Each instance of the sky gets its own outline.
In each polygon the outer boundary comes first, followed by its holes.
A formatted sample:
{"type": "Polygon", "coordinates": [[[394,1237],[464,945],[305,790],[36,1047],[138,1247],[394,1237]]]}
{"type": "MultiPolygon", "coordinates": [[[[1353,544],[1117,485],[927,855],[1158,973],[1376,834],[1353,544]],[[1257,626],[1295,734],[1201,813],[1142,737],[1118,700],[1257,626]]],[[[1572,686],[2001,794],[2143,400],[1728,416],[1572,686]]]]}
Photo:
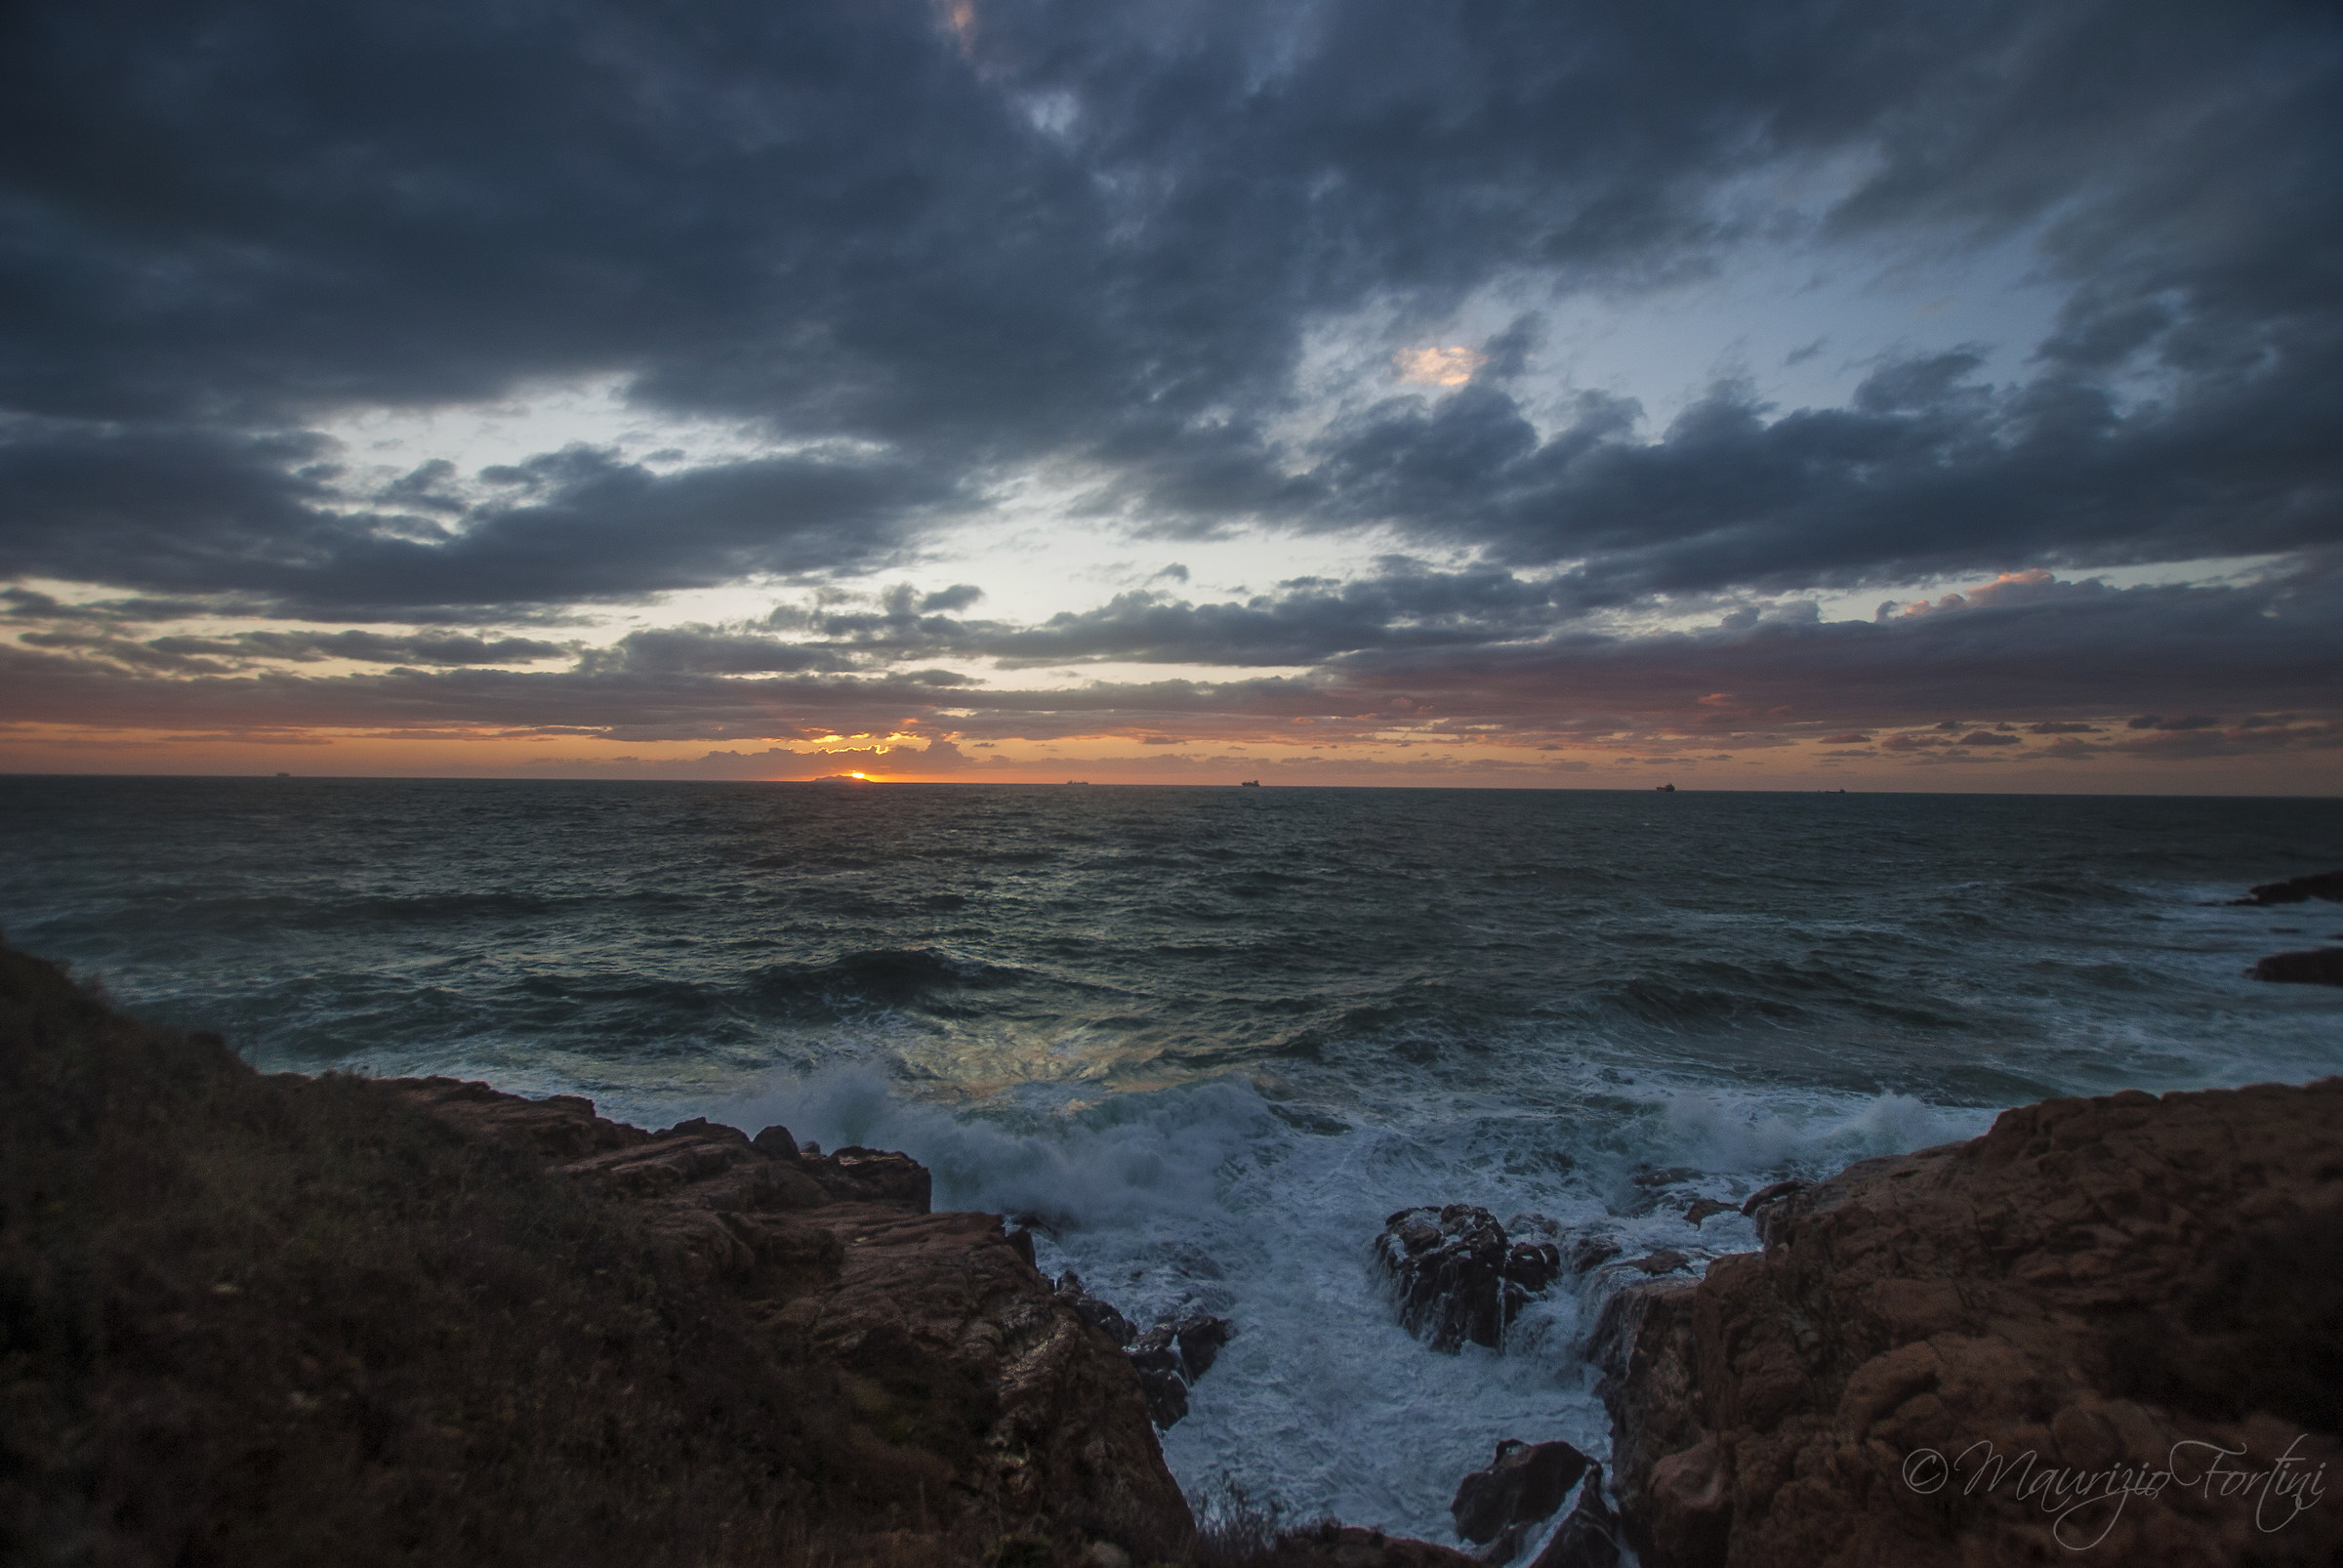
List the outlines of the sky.
{"type": "Polygon", "coordinates": [[[2343,787],[2343,12],[2328,4],[1308,0],[678,0],[666,5],[34,0],[0,12],[0,771],[1154,783],[2333,794],[2343,787]]]}

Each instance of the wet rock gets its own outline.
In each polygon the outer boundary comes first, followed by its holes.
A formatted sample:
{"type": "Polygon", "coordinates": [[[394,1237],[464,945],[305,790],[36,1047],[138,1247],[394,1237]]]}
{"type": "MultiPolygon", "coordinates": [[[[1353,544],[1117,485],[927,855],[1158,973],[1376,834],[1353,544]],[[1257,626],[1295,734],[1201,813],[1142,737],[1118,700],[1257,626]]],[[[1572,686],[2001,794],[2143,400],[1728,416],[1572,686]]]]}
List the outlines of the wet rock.
{"type": "Polygon", "coordinates": [[[1500,1441],[1490,1466],[1462,1478],[1450,1508],[1459,1537],[1477,1544],[1493,1543],[1511,1526],[1535,1523],[1552,1515],[1589,1465],[1589,1458],[1567,1442],[1557,1440],[1531,1445],[1515,1439],[1500,1441]]]}
{"type": "Polygon", "coordinates": [[[1029,1265],[1039,1269],[1034,1234],[1028,1226],[1020,1224],[1008,1230],[1007,1237],[1010,1244],[1029,1265]]]}
{"type": "Polygon", "coordinates": [[[2263,958],[2256,963],[2251,970],[2252,978],[2267,981],[2343,985],[2343,948],[2326,948],[2281,953],[2263,958]]]}
{"type": "Polygon", "coordinates": [[[1067,1302],[1082,1320],[1103,1333],[1117,1345],[1128,1349],[1137,1338],[1137,1331],[1130,1321],[1109,1303],[1088,1292],[1078,1273],[1070,1269],[1061,1274],[1055,1284],[1055,1292],[1059,1299],[1067,1302]]]}
{"type": "Polygon", "coordinates": [[[1373,1249],[1376,1261],[1387,1276],[1395,1309],[1403,1326],[1440,1350],[1454,1352],[1466,1341],[1494,1347],[1528,1301],[1547,1290],[1561,1273],[1561,1252],[1551,1240],[1513,1240],[1487,1210],[1464,1204],[1436,1209],[1419,1208],[1392,1214],[1373,1249]]]}
{"type": "Polygon", "coordinates": [[[1616,1568],[1620,1560],[1620,1521],[1617,1512],[1609,1506],[1602,1496],[1602,1465],[1591,1462],[1577,1505],[1531,1568],[1616,1568]]]}
{"type": "Polygon", "coordinates": [[[1248,1561],[1255,1568],[1473,1568],[1476,1559],[1455,1549],[1365,1528],[1339,1525],[1329,1521],[1315,1527],[1286,1532],[1260,1544],[1256,1550],[1242,1557],[1219,1559],[1248,1561]]]}
{"type": "Polygon", "coordinates": [[[1572,1274],[1583,1274],[1619,1256],[1623,1250],[1619,1240],[1607,1234],[1588,1232],[1576,1237],[1569,1246],[1567,1259],[1572,1274]]]}
{"type": "Polygon", "coordinates": [[[2147,1565],[2343,1561],[2343,1512],[2329,1504],[2254,1516],[2261,1494],[2175,1484],[2065,1517],[2043,1506],[2038,1474],[2053,1465],[2076,1476],[2156,1475],[2192,1455],[2220,1453],[2236,1474],[2343,1472],[2343,1079],[2309,1086],[2048,1101],[2003,1113],[1981,1139],[1870,1162],[1765,1206],[1766,1250],[1714,1259],[1703,1279],[1641,1281],[1607,1303],[1589,1350],[1603,1368],[1624,1538],[1648,1565],[1824,1568],[2081,1559],[2147,1565]],[[2034,1492],[1982,1467],[2037,1459],[2034,1492]]]}
{"type": "Polygon", "coordinates": [[[1181,1358],[1183,1375],[1191,1384],[1209,1370],[1235,1332],[1234,1326],[1228,1319],[1200,1314],[1180,1318],[1173,1326],[1174,1337],[1181,1358]]]}
{"type": "Polygon", "coordinates": [[[1761,1208],[1804,1189],[1809,1183],[1802,1180],[1791,1179],[1774,1182],[1753,1192],[1741,1206],[1741,1213],[1746,1217],[1754,1217],[1761,1208]]]}
{"type": "Polygon", "coordinates": [[[1183,1376],[1177,1343],[1169,1325],[1160,1325],[1139,1336],[1126,1353],[1137,1373],[1152,1420],[1159,1428],[1168,1428],[1188,1414],[1187,1381],[1183,1376]]]}
{"type": "Polygon", "coordinates": [[[1139,1379],[1152,1421],[1165,1429],[1188,1414],[1188,1387],[1206,1373],[1236,1330],[1229,1320],[1198,1313],[1161,1322],[1142,1333],[1114,1306],[1089,1293],[1077,1272],[1068,1269],[1057,1280],[1053,1294],[1083,1320],[1120,1345],[1139,1379]]]}
{"type": "Polygon", "coordinates": [[[1527,1521],[1507,1526],[1494,1541],[1473,1554],[1474,1560],[1493,1568],[1501,1568],[1518,1558],[1529,1537],[1531,1526],[1527,1521]]]}
{"type": "Polygon", "coordinates": [[[2229,901],[2236,905],[2269,905],[2299,902],[2314,898],[2343,902],[2343,869],[2324,873],[2307,875],[2274,883],[2254,886],[2246,896],[2229,901]]]}
{"type": "Polygon", "coordinates": [[[1703,1223],[1706,1218],[1717,1214],[1733,1212],[1736,1206],[1730,1203],[1706,1197],[1702,1197],[1693,1201],[1686,1210],[1686,1219],[1696,1227],[1703,1223]]]}
{"type": "Polygon", "coordinates": [[[850,1202],[878,1202],[906,1205],[923,1214],[931,1212],[931,1173],[905,1154],[845,1145],[823,1159],[806,1159],[800,1162],[834,1197],[850,1202]]]}
{"type": "Polygon", "coordinates": [[[769,1158],[796,1165],[800,1159],[800,1148],[785,1126],[776,1125],[763,1128],[751,1141],[753,1147],[769,1158]]]}
{"type": "Polygon", "coordinates": [[[1627,1265],[1652,1275],[1666,1273],[1685,1268],[1691,1260],[1686,1254],[1670,1249],[1662,1249],[1628,1261],[1627,1265]]]}

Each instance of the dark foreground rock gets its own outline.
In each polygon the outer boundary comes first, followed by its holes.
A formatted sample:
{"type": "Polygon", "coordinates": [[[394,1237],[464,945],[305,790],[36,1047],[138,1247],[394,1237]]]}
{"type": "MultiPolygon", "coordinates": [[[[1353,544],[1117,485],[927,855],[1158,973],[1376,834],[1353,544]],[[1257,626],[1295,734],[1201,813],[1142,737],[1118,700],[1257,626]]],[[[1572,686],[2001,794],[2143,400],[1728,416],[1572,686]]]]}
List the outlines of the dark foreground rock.
{"type": "Polygon", "coordinates": [[[698,1121],[656,1133],[605,1121],[583,1099],[521,1100],[473,1084],[258,1075],[214,1037],[150,1028],[114,1012],[49,965],[0,949],[0,1561],[114,1564],[749,1564],[912,1568],[993,1562],[1070,1568],[1107,1547],[1133,1562],[1187,1560],[1196,1544],[1187,1508],[1163,1462],[1131,1362],[1061,1299],[989,1215],[929,1213],[927,1174],[902,1155],[854,1148],[808,1156],[779,1128],[757,1136],[698,1121]]]}
{"type": "Polygon", "coordinates": [[[1481,1546],[1494,1541],[1510,1526],[1543,1521],[1555,1511],[1587,1469],[1590,1460],[1573,1445],[1559,1440],[1535,1444],[1509,1439],[1500,1442],[1490,1466],[1462,1478],[1450,1508],[1459,1536],[1481,1546]]]}
{"type": "Polygon", "coordinates": [[[1590,1464],[1577,1505],[1531,1568],[1616,1568],[1620,1560],[1621,1518],[1603,1498],[1603,1472],[1600,1464],[1590,1464]]]}
{"type": "Polygon", "coordinates": [[[1465,1205],[1405,1210],[1392,1215],[1374,1244],[1373,1257],[1387,1278],[1395,1309],[1403,1326],[1440,1350],[1456,1352],[1466,1341],[1494,1347],[1528,1301],[1549,1289],[1563,1270],[1558,1245],[1536,1232],[1515,1239],[1487,1210],[1465,1205]]]}
{"type": "Polygon", "coordinates": [[[1856,1165],[1829,1182],[1779,1196],[1759,1210],[1766,1251],[1716,1259],[1700,1282],[1650,1281],[1616,1296],[1597,1330],[1626,1532],[1649,1568],[1730,1563],[1740,1568],[2093,1561],[2129,1564],[2333,1563],[2343,1550],[2343,1079],[2303,1087],[2050,1101],[2006,1113],[1977,1141],[1856,1165]]]}
{"type": "Polygon", "coordinates": [[[2300,902],[2315,898],[2330,901],[2343,901],[2343,869],[2298,877],[2280,882],[2254,886],[2244,897],[2230,901],[2235,905],[2268,905],[2300,902]]]}
{"type": "Polygon", "coordinates": [[[1240,1543],[1238,1550],[1226,1553],[1228,1560],[1247,1564],[1249,1568],[1480,1568],[1474,1558],[1449,1547],[1373,1530],[1331,1523],[1288,1532],[1257,1542],[1240,1543]]]}
{"type": "Polygon", "coordinates": [[[2281,953],[2263,958],[2256,963],[2251,972],[2254,978],[2267,981],[2343,985],[2343,948],[2327,948],[2281,953]]]}
{"type": "Polygon", "coordinates": [[[929,1213],[930,1174],[903,1154],[856,1147],[781,1158],[787,1130],[769,1128],[756,1137],[698,1119],[654,1135],[596,1118],[586,1100],[523,1101],[477,1085],[438,1079],[391,1082],[385,1087],[456,1126],[553,1155],[556,1173],[624,1195],[704,1270],[767,1307],[776,1343],[848,1372],[859,1407],[887,1430],[935,1448],[940,1433],[975,1439],[944,1442],[955,1463],[940,1481],[934,1512],[981,1515],[985,1530],[1048,1534],[1059,1516],[1141,1521],[1155,1539],[1177,1540],[1187,1513],[1146,1423],[1142,1380],[1077,1298],[1052,1287],[1009,1240],[997,1215],[929,1213]]]}
{"type": "Polygon", "coordinates": [[[1163,1321],[1143,1333],[1112,1305],[1089,1292],[1076,1272],[1068,1270],[1057,1279],[1056,1294],[1081,1317],[1123,1348],[1138,1378],[1150,1417],[1159,1428],[1168,1428],[1186,1416],[1189,1406],[1187,1389],[1207,1372],[1236,1331],[1229,1320],[1200,1313],[1163,1321]]]}

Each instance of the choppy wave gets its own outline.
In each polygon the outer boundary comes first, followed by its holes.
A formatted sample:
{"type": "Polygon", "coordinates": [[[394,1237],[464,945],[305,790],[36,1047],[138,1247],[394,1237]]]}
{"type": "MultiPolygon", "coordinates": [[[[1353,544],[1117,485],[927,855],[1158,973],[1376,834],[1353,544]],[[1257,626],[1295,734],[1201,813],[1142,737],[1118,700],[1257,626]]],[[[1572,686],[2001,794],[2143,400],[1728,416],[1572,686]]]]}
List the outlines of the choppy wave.
{"type": "Polygon", "coordinates": [[[1136,1318],[1200,1305],[1241,1325],[1165,1449],[1184,1483],[1445,1540],[1448,1494],[1500,1436],[1563,1436],[1599,1452],[1607,1435],[1576,1347],[1610,1275],[1559,1292],[1518,1322],[1503,1351],[1436,1355],[1398,1330],[1367,1271],[1366,1245],[1389,1212],[1463,1201],[1700,1258],[1755,1244],[1737,1211],[1690,1223],[1688,1204],[1981,1132],[1998,1108],[2050,1094],[2304,1079],[2343,1069],[2343,993],[2254,984],[2243,970],[2265,951],[2343,938],[2343,912],[2223,907],[2242,886],[2343,864],[2343,808],[2335,803],[1359,791],[942,789],[810,791],[755,786],[0,779],[0,919],[13,942],[103,973],[118,998],[173,1020],[222,1029],[262,1066],[478,1076],[521,1093],[587,1093],[613,1115],[656,1126],[697,1113],[823,1141],[906,1147],[935,1171],[938,1201],[1026,1217],[1050,1266],[1069,1266],[1136,1318]]]}
{"type": "Polygon", "coordinates": [[[747,986],[762,1004],[779,1009],[840,1014],[875,1009],[925,1007],[932,1011],[959,1011],[955,993],[1013,987],[1031,978],[1029,972],[933,948],[857,950],[823,963],[774,964],[756,971],[747,986]]]}
{"type": "Polygon", "coordinates": [[[1578,1346],[1615,1274],[1559,1291],[1517,1323],[1503,1350],[1436,1355],[1395,1325],[1366,1249],[1389,1212],[1421,1203],[1474,1202],[1501,1215],[1532,1212],[1617,1238],[1630,1256],[1670,1247],[1703,1258],[1755,1244],[1738,1212],[1690,1225],[1682,1211],[1698,1195],[1738,1200],[1781,1175],[1822,1176],[1854,1159],[1926,1146],[1982,1132],[1991,1112],[1940,1108],[1900,1093],[1816,1101],[1641,1082],[1589,1087],[1580,1114],[1530,1116],[1492,1101],[1421,1119],[1292,1111],[1237,1078],[1088,1103],[1036,1093],[958,1110],[916,1098],[876,1069],[863,1065],[783,1082],[714,1112],[750,1132],[778,1121],[802,1138],[904,1147],[935,1171],[939,1203],[1004,1212],[1037,1226],[1045,1266],[1069,1266],[1139,1321],[1200,1309],[1231,1317],[1241,1336],[1193,1393],[1191,1416],[1165,1436],[1167,1455],[1191,1487],[1235,1486],[1305,1517],[1320,1513],[1442,1540],[1453,1484],[1505,1435],[1566,1436],[1599,1454],[1608,1434],[1578,1346]]]}

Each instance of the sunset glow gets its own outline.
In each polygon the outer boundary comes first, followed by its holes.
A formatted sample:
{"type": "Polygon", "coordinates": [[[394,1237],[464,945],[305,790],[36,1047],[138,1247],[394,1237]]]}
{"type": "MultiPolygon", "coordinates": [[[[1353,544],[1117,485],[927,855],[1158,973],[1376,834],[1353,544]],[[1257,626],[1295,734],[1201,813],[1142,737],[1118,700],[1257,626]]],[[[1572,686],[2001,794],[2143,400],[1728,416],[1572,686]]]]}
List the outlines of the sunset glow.
{"type": "Polygon", "coordinates": [[[1444,11],[1062,15],[924,0],[905,8],[819,8],[779,26],[722,9],[590,49],[552,20],[422,30],[337,9],[291,50],[222,56],[193,14],[55,44],[21,112],[58,148],[108,146],[113,175],[60,155],[15,174],[21,316],[0,400],[0,770],[1030,781],[1587,787],[2331,793],[2343,780],[2337,291],[2295,258],[2330,255],[2343,35],[2324,14],[2139,25],[2121,9],[1778,22],[1719,11],[1710,82],[1619,14],[1529,11],[1479,26],[1444,11]],[[411,92],[320,91],[356,59],[411,92]],[[2057,61],[2094,62],[2081,99],[2057,61]]]}

